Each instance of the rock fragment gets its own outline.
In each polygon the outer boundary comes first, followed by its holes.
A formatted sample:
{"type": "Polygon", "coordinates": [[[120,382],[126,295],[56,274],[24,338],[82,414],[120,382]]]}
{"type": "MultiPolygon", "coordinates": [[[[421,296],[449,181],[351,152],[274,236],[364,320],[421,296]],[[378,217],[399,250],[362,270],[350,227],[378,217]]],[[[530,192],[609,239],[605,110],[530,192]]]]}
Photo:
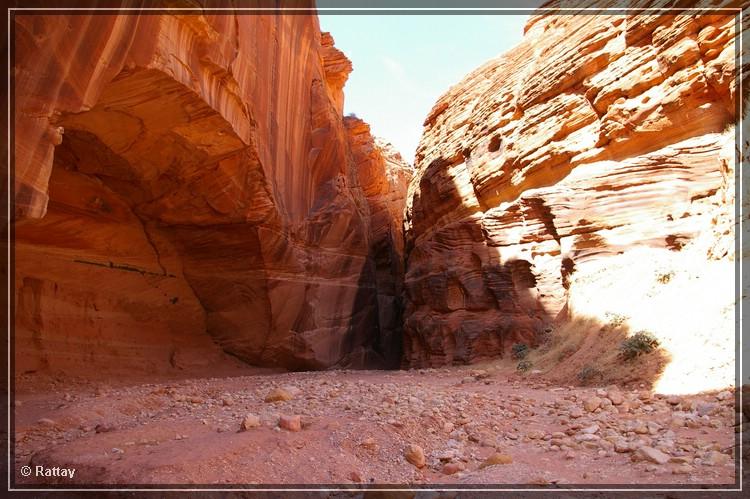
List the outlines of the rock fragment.
{"type": "Polygon", "coordinates": [[[404,456],[406,460],[417,468],[421,468],[425,466],[426,461],[423,449],[419,445],[413,444],[409,444],[404,450],[404,456]]]}
{"type": "Polygon", "coordinates": [[[248,414],[241,423],[240,428],[241,431],[247,431],[254,428],[261,426],[260,418],[256,415],[252,414],[248,414]]]}
{"type": "Polygon", "coordinates": [[[290,400],[294,398],[292,394],[286,390],[282,388],[275,388],[266,395],[264,402],[270,403],[290,400]]]}
{"type": "Polygon", "coordinates": [[[283,429],[290,431],[295,432],[301,431],[302,427],[301,420],[301,416],[297,415],[281,415],[279,419],[278,426],[283,429]]]}
{"type": "Polygon", "coordinates": [[[588,412],[593,412],[601,406],[602,400],[598,397],[589,397],[584,402],[584,409],[588,412]]]}
{"type": "Polygon", "coordinates": [[[451,475],[459,472],[465,469],[464,464],[456,462],[449,462],[443,466],[441,472],[446,475],[451,475]]]}
{"type": "Polygon", "coordinates": [[[612,403],[612,404],[617,406],[623,404],[624,400],[623,394],[616,390],[611,390],[607,392],[607,397],[612,403]]]}
{"type": "Polygon", "coordinates": [[[668,463],[670,459],[670,456],[652,447],[647,446],[643,446],[639,448],[633,455],[634,460],[645,460],[657,464],[662,465],[668,463]]]}
{"type": "Polygon", "coordinates": [[[485,460],[485,461],[480,464],[479,468],[482,469],[490,466],[511,464],[513,461],[513,457],[507,454],[498,453],[494,453],[485,460]]]}

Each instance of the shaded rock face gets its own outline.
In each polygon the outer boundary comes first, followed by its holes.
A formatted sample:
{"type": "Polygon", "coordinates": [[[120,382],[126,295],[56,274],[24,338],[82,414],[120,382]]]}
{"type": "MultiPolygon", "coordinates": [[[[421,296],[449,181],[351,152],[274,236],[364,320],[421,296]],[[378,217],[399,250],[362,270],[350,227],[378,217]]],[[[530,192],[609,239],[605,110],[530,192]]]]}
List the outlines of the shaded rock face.
{"type": "Polygon", "coordinates": [[[731,216],[733,209],[733,133],[721,133],[735,122],[737,29],[734,15],[532,15],[522,43],[510,52],[483,65],[442,96],[429,114],[416,156],[414,180],[410,186],[407,213],[407,256],[404,364],[413,367],[469,362],[504,354],[514,342],[535,344],[555,320],[568,314],[570,280],[590,265],[638,247],[663,248],[676,251],[703,233],[721,242],[707,253],[716,258],[733,258],[731,216]]]}
{"type": "Polygon", "coordinates": [[[371,135],[369,125],[356,117],[348,116],[344,120],[362,190],[368,204],[370,216],[370,254],[374,264],[374,279],[378,311],[379,339],[378,351],[382,352],[388,367],[395,368],[400,365],[402,341],[404,258],[404,242],[403,219],[407,190],[413,171],[391,144],[371,135]]]}
{"type": "Polygon", "coordinates": [[[326,33],[321,36],[316,16],[226,15],[16,16],[15,211],[15,305],[17,370],[45,368],[70,369],[112,365],[150,369],[217,362],[224,351],[253,364],[302,369],[335,366],[357,367],[393,364],[398,333],[393,318],[379,311],[383,301],[398,299],[398,285],[377,280],[389,264],[399,269],[403,241],[392,233],[402,218],[378,189],[393,180],[404,192],[407,178],[386,175],[385,160],[373,146],[367,131],[350,146],[353,131],[342,122],[343,87],[352,66],[326,33]],[[369,178],[361,187],[358,170],[369,178]]]}

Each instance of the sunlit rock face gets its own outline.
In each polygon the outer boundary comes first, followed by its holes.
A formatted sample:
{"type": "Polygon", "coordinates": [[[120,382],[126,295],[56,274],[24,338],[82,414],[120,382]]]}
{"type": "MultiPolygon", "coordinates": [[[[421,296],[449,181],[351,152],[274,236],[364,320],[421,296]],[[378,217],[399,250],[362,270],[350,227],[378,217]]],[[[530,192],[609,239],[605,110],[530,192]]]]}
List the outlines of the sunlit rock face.
{"type": "MultiPolygon", "coordinates": [[[[523,40],[516,48],[476,69],[439,99],[424,122],[425,128],[416,156],[414,180],[410,186],[408,212],[405,335],[405,365],[422,366],[469,362],[503,355],[516,341],[534,345],[556,320],[576,313],[576,307],[615,276],[607,274],[607,260],[643,247],[674,256],[689,249],[700,262],[712,258],[730,262],[733,258],[734,134],[737,94],[735,45],[740,44],[734,15],[603,15],[537,15],[528,19],[523,40]],[[712,243],[694,248],[701,237],[712,243]],[[570,289],[586,290],[574,296],[570,289]]],[[[678,314],[701,296],[684,296],[661,314],[678,314]]],[[[580,311],[605,317],[618,303],[607,303],[595,310],[582,306],[580,311]]],[[[630,272],[650,281],[659,270],[632,268],[630,272]]],[[[731,308],[734,291],[731,283],[720,291],[731,308]]],[[[629,300],[627,289],[621,289],[621,304],[629,300]]],[[[731,350],[733,328],[730,320],[727,332],[731,350]]]]}
{"type": "Polygon", "coordinates": [[[371,176],[361,188],[356,160],[369,161],[366,153],[352,153],[351,134],[342,121],[343,87],[352,66],[326,33],[321,35],[315,15],[220,15],[16,16],[15,209],[15,308],[17,369],[91,369],[103,366],[155,368],[217,362],[223,350],[252,364],[296,369],[392,365],[393,338],[381,339],[379,318],[389,321],[383,330],[394,335],[391,318],[379,313],[380,301],[398,297],[396,285],[381,293],[376,277],[383,272],[373,250],[400,252],[404,243],[397,237],[385,240],[401,219],[376,187],[393,179],[368,164],[359,169],[371,176]],[[369,212],[387,206],[372,224],[369,212]]]}

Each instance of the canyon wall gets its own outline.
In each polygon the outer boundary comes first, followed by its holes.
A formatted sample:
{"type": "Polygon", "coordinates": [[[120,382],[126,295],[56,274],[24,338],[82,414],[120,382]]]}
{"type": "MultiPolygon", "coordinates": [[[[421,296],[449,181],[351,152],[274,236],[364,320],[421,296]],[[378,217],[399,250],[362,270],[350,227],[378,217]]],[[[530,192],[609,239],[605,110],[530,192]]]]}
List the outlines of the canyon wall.
{"type": "MultiPolygon", "coordinates": [[[[622,287],[623,276],[652,286],[670,264],[679,273],[686,254],[697,267],[712,260],[722,262],[721,283],[705,280],[706,287],[693,287],[660,310],[649,309],[647,313],[684,326],[674,343],[696,336],[720,343],[731,364],[733,345],[734,174],[739,32],[736,15],[729,12],[643,15],[608,12],[581,14],[535,15],[528,20],[522,42],[511,51],[482,65],[441,97],[430,112],[416,156],[414,180],[409,188],[404,365],[416,367],[471,362],[504,355],[515,342],[537,345],[559,322],[580,314],[594,315],[604,324],[630,302],[642,304],[652,289],[622,287]],[[722,297],[715,309],[705,310],[706,295],[722,297]],[[698,332],[710,319],[695,320],[696,315],[716,318],[716,311],[723,319],[698,332]],[[608,299],[592,307],[599,294],[608,299]]],[[[636,328],[638,311],[630,310],[622,317],[636,328]]]]}
{"type": "Polygon", "coordinates": [[[376,286],[378,310],[378,331],[379,350],[388,361],[385,367],[396,368],[400,366],[402,347],[402,339],[404,263],[404,232],[403,221],[407,190],[413,171],[391,144],[382,139],[373,137],[368,124],[353,116],[347,116],[343,121],[348,134],[362,190],[368,202],[370,217],[370,254],[374,263],[374,281],[376,286]]]}
{"type": "Polygon", "coordinates": [[[187,367],[218,362],[225,351],[251,364],[292,368],[361,367],[398,363],[398,321],[382,310],[401,295],[398,285],[378,278],[390,264],[399,270],[402,241],[396,230],[402,218],[381,189],[393,181],[405,191],[407,177],[385,176],[385,162],[373,167],[375,149],[366,127],[345,126],[342,115],[344,84],[353,66],[321,31],[315,15],[219,15],[15,15],[15,34],[15,176],[15,349],[17,370],[187,367]]]}

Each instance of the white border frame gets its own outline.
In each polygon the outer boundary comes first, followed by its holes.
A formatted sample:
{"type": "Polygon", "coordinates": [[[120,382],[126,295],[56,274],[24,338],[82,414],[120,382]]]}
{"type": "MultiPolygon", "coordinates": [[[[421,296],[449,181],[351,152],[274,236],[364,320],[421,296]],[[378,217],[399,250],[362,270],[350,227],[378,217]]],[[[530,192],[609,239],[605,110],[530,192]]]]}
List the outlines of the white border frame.
{"type": "Polygon", "coordinates": [[[740,240],[739,255],[734,256],[739,259],[740,275],[739,282],[740,290],[738,303],[740,336],[739,349],[739,364],[734,367],[739,370],[740,386],[735,387],[739,394],[740,407],[742,407],[742,272],[743,169],[742,164],[743,150],[742,145],[743,101],[742,82],[743,60],[743,7],[665,8],[598,8],[594,7],[578,8],[471,7],[467,8],[455,7],[427,7],[423,8],[407,7],[388,8],[384,7],[330,7],[308,8],[261,7],[257,8],[157,8],[153,7],[139,8],[86,8],[8,7],[8,42],[7,66],[8,82],[8,153],[7,194],[8,246],[7,250],[8,268],[8,322],[7,326],[8,340],[8,379],[7,383],[8,403],[8,492],[310,492],[329,492],[406,491],[411,490],[431,492],[453,491],[460,492],[506,492],[513,491],[533,493],[556,492],[625,492],[629,491],[650,492],[743,492],[742,433],[742,419],[740,419],[739,452],[734,455],[739,461],[739,488],[640,488],[636,489],[618,488],[568,488],[564,487],[546,488],[408,488],[325,488],[321,487],[299,488],[143,488],[11,488],[11,368],[11,318],[10,314],[11,292],[11,201],[12,194],[10,181],[11,159],[11,17],[13,12],[36,11],[94,11],[117,12],[130,11],[139,12],[158,11],[216,11],[220,12],[265,11],[319,12],[332,11],[396,12],[433,11],[521,11],[548,12],[552,14],[590,10],[622,12],[623,10],[643,12],[686,11],[715,11],[739,14],[739,65],[737,76],[739,80],[739,93],[735,94],[739,102],[739,148],[735,168],[739,169],[740,185],[735,187],[735,203],[738,202],[736,193],[739,189],[739,221],[735,220],[740,240]]]}

